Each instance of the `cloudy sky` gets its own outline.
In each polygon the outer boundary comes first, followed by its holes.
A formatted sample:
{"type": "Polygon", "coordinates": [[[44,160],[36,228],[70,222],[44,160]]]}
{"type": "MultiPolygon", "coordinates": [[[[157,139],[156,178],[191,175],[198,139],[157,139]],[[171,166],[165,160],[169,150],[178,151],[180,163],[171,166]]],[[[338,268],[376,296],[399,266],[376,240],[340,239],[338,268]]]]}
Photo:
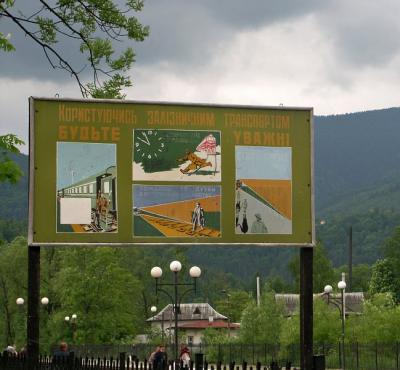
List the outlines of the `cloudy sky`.
{"type": "MultiPolygon", "coordinates": [[[[142,44],[134,44],[137,62],[131,71],[135,86],[126,91],[128,99],[139,100],[238,104],[301,106],[313,106],[316,115],[336,114],[400,106],[400,64],[400,0],[261,0],[146,0],[144,9],[139,15],[139,20],[151,27],[151,35],[142,44]]],[[[0,17],[0,32],[11,33],[17,51],[8,55],[0,52],[0,134],[14,132],[26,140],[28,135],[28,96],[41,96],[80,97],[78,87],[65,71],[52,71],[41,51],[35,47],[6,20],[0,17]]],[[[67,47],[70,57],[75,58],[78,51],[67,47]]]]}

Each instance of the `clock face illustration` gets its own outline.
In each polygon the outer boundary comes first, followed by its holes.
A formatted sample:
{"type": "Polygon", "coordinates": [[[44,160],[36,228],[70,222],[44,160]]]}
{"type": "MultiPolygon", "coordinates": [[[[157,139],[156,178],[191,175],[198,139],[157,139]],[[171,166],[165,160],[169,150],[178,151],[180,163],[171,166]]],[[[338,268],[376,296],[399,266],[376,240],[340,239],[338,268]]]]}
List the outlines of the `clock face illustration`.
{"type": "Polygon", "coordinates": [[[135,158],[139,159],[148,160],[155,159],[159,157],[166,149],[166,147],[162,137],[157,130],[135,130],[135,137],[134,144],[135,158]]]}

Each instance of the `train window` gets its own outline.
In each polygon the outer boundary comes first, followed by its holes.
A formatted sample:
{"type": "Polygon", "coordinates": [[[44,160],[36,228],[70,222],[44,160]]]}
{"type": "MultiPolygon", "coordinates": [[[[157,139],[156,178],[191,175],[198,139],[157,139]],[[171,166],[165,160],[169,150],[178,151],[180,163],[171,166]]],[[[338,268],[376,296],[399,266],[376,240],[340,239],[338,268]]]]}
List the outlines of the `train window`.
{"type": "Polygon", "coordinates": [[[80,189],[80,193],[83,193],[83,186],[81,186],[80,189]]]}
{"type": "Polygon", "coordinates": [[[93,184],[89,184],[89,193],[93,193],[94,192],[93,189],[93,184]]]}
{"type": "Polygon", "coordinates": [[[107,181],[108,182],[104,182],[103,185],[103,191],[106,195],[107,194],[110,192],[109,186],[109,182],[107,181]]]}
{"type": "Polygon", "coordinates": [[[84,193],[86,194],[88,191],[88,187],[86,184],[84,187],[84,193]]]}

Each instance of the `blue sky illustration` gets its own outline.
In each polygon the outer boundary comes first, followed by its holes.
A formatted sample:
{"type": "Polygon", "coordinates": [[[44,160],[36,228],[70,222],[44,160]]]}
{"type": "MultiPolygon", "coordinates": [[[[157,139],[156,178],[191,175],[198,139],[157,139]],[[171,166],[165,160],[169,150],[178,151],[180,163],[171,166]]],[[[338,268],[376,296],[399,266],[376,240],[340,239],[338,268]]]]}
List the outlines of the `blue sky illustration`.
{"type": "Polygon", "coordinates": [[[235,152],[236,156],[236,179],[252,179],[291,180],[292,176],[292,172],[291,147],[271,147],[249,146],[236,146],[235,152]]]}
{"type": "Polygon", "coordinates": [[[133,201],[134,207],[142,208],[143,207],[174,202],[220,195],[220,186],[185,186],[175,185],[171,186],[133,185],[133,201]]]}
{"type": "Polygon", "coordinates": [[[108,168],[110,166],[116,166],[116,144],[96,143],[64,142],[57,142],[57,189],[63,188],[91,176],[101,172],[108,168]]]}

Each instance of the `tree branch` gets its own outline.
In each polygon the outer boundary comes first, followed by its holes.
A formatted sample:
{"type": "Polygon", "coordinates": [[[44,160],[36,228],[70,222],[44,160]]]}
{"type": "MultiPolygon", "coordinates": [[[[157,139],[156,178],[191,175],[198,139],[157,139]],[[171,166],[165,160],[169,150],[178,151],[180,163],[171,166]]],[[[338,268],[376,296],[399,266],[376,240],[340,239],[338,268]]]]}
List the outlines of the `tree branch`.
{"type": "Polygon", "coordinates": [[[94,82],[98,82],[97,69],[94,60],[93,55],[92,48],[89,42],[84,35],[80,32],[74,29],[67,21],[67,20],[55,11],[43,0],[39,0],[43,5],[45,7],[49,10],[49,12],[53,14],[59,19],[60,19],[63,24],[74,33],[78,35],[83,42],[84,42],[88,49],[89,53],[90,62],[93,68],[94,77],[94,82]]]}
{"type": "Polygon", "coordinates": [[[23,26],[19,20],[13,15],[6,10],[3,11],[7,14],[22,30],[38,44],[42,47],[49,62],[53,68],[56,68],[54,64],[48,54],[48,50],[57,57],[59,61],[61,68],[62,68],[68,71],[73,75],[77,82],[83,97],[88,97],[88,92],[85,86],[81,82],[77,72],[75,70],[56,50],[47,44],[44,43],[36,37],[33,33],[23,26]]]}

